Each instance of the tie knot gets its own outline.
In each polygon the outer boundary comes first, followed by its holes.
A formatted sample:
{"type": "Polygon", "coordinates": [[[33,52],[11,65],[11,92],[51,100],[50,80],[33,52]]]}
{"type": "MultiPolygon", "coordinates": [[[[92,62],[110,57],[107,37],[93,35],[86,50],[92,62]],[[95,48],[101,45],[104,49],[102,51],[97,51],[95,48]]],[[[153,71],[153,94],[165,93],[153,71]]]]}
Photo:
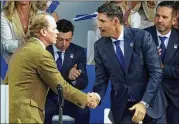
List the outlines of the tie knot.
{"type": "Polygon", "coordinates": [[[160,38],[161,42],[164,42],[165,41],[167,37],[165,36],[159,36],[159,40],[160,38]]]}
{"type": "Polygon", "coordinates": [[[114,40],[114,44],[117,46],[121,45],[120,44],[120,40],[116,40],[115,42],[114,40]]]}
{"type": "Polygon", "coordinates": [[[58,51],[57,54],[61,57],[62,52],[58,51]]]}

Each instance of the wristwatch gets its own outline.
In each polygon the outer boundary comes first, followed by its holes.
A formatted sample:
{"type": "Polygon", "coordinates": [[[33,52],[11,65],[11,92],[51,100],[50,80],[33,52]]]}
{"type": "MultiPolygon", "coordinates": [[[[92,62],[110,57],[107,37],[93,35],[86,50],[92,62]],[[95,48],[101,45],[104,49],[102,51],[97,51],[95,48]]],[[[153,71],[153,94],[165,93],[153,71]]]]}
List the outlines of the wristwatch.
{"type": "Polygon", "coordinates": [[[141,101],[139,102],[142,103],[147,109],[149,106],[149,104],[145,103],[147,102],[141,101]]]}

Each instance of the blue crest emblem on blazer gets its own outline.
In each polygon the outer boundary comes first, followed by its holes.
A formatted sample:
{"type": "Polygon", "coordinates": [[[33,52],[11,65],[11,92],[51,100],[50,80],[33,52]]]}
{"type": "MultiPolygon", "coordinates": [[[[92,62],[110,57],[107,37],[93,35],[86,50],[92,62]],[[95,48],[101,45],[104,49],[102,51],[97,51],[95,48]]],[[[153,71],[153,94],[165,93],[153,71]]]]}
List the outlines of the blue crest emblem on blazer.
{"type": "Polygon", "coordinates": [[[70,54],[70,58],[74,58],[74,54],[70,54]]]}
{"type": "Polygon", "coordinates": [[[174,48],[177,49],[178,47],[178,45],[176,44],[174,44],[174,48]]]}

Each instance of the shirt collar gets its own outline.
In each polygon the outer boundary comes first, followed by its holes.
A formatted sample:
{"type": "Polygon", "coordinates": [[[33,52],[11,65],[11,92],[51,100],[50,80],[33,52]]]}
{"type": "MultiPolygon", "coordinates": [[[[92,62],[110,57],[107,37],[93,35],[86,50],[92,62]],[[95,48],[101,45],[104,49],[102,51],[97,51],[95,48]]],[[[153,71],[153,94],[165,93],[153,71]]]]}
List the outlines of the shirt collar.
{"type": "Polygon", "coordinates": [[[64,53],[66,51],[62,51],[60,50],[53,44],[52,46],[55,54],[56,53],[59,51],[64,53]]]}
{"type": "Polygon", "coordinates": [[[43,48],[46,49],[45,45],[42,41],[35,37],[34,38],[38,41],[39,41],[43,48]]]}
{"type": "Polygon", "coordinates": [[[169,40],[171,33],[171,29],[166,35],[162,35],[157,29],[157,36],[164,37],[164,36],[168,38],[169,40]]]}
{"type": "MultiPolygon", "coordinates": [[[[123,42],[124,38],[124,27],[122,25],[121,30],[121,31],[120,35],[117,40],[122,40],[123,42]]],[[[116,40],[117,39],[111,38],[111,39],[114,43],[116,40]]]]}

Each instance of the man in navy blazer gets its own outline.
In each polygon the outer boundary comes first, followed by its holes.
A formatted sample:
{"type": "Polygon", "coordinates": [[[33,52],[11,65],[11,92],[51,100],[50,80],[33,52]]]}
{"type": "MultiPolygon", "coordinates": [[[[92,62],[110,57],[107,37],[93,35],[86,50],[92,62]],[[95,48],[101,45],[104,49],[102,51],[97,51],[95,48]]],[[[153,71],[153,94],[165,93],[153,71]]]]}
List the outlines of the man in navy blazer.
{"type": "Polygon", "coordinates": [[[139,29],[129,28],[123,26],[123,13],[120,7],[115,4],[111,2],[107,2],[101,6],[97,9],[98,15],[97,17],[98,21],[98,26],[101,32],[102,38],[98,40],[95,44],[94,48],[95,52],[96,74],[96,80],[94,86],[93,91],[98,93],[99,98],[103,98],[107,89],[109,79],[111,82],[111,108],[114,124],[128,124],[137,123],[143,121],[144,124],[157,121],[154,119],[162,118],[160,122],[165,124],[164,114],[165,116],[165,102],[164,95],[160,86],[162,78],[162,72],[161,63],[155,43],[153,40],[151,35],[147,32],[139,29]],[[161,106],[159,108],[156,106],[161,106]]]}
{"type": "Polygon", "coordinates": [[[167,122],[170,124],[178,124],[179,122],[179,105],[178,107],[179,101],[178,103],[179,95],[179,47],[179,35],[176,30],[172,28],[172,26],[175,22],[175,16],[176,12],[173,8],[173,2],[164,1],[158,4],[155,19],[155,26],[152,26],[145,29],[146,30],[151,33],[156,44],[159,50],[159,54],[162,60],[163,77],[162,84],[168,103],[167,111],[166,112],[167,118],[167,122]],[[162,43],[164,43],[164,49],[162,49],[162,43]],[[163,42],[161,38],[161,37],[165,38],[163,42]]]}
{"type": "MultiPolygon", "coordinates": [[[[86,66],[86,57],[85,53],[84,48],[81,47],[72,43],[71,42],[74,30],[74,28],[73,24],[69,21],[64,19],[57,21],[57,31],[58,29],[59,33],[57,36],[57,42],[54,46],[50,46],[46,48],[53,56],[57,64],[57,66],[63,77],[63,78],[73,86],[81,90],[85,89],[86,88],[88,84],[88,80],[86,66]]],[[[90,113],[89,108],[82,109],[72,103],[65,100],[64,103],[63,113],[64,115],[68,115],[74,118],[76,124],[87,124],[89,123],[90,113]]],[[[53,115],[58,115],[58,96],[51,90],[50,89],[46,100],[45,119],[45,123],[47,124],[51,124],[53,115]]]]}

